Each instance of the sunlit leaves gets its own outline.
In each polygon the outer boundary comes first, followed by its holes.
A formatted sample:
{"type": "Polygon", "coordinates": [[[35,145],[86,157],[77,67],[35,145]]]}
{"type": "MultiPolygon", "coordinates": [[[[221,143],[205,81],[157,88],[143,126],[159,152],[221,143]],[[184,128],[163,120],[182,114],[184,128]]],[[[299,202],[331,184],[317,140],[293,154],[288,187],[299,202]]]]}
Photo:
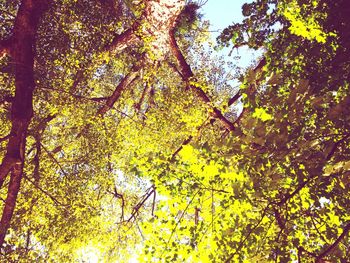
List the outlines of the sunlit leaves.
{"type": "MultiPolygon", "coordinates": [[[[327,35],[318,24],[314,17],[309,17],[305,19],[301,16],[300,11],[300,6],[296,3],[298,2],[294,1],[290,3],[289,2],[287,7],[283,11],[283,15],[290,21],[291,25],[289,29],[292,33],[310,40],[316,40],[317,42],[324,43],[326,42],[327,35]]],[[[317,8],[317,2],[316,5],[317,8]]]]}
{"type": "MultiPolygon", "coordinates": [[[[244,112],[227,109],[227,98],[237,93],[230,85],[237,74],[226,74],[227,67],[204,43],[208,34],[195,30],[185,35],[179,30],[179,44],[197,77],[184,84],[170,55],[165,63],[155,63],[159,56],[150,49],[151,37],[137,33],[146,46],[127,48],[121,53],[112,55],[103,50],[106,44],[142,13],[144,6],[141,2],[129,1],[119,8],[123,14],[117,15],[116,1],[74,1],[57,1],[42,26],[38,39],[36,65],[36,89],[34,97],[35,116],[28,132],[25,176],[16,212],[4,252],[6,257],[11,260],[71,262],[95,257],[104,262],[121,262],[139,257],[141,262],[276,262],[303,261],[311,262],[338,239],[349,219],[349,119],[348,48],[344,44],[348,39],[347,22],[337,1],[257,1],[243,5],[243,12],[246,17],[242,24],[235,24],[224,31],[221,40],[237,47],[246,44],[253,48],[265,47],[265,65],[250,69],[240,78],[242,98],[237,104],[244,112]],[[102,117],[96,113],[141,56],[140,52],[146,52],[150,58],[131,86],[125,89],[116,103],[102,117]],[[225,131],[208,108],[218,107],[235,125],[234,132],[225,131]],[[203,89],[211,99],[210,103],[202,103],[188,85],[203,89]],[[39,123],[49,116],[53,117],[43,129],[39,123]]],[[[13,94],[13,76],[5,71],[0,79],[4,89],[0,94],[1,106],[1,138],[9,133],[9,102],[4,100],[13,94]]],[[[325,259],[348,261],[347,249],[348,237],[344,238],[325,259]]],[[[2,34],[6,35],[9,23],[5,22],[2,34]]],[[[206,31],[207,23],[196,23],[201,27],[206,31]]],[[[0,191],[1,198],[5,199],[5,191],[0,191]]]]}
{"type": "Polygon", "coordinates": [[[267,121],[273,119],[272,115],[267,113],[265,109],[261,108],[256,108],[252,116],[256,118],[261,119],[263,121],[267,121]]]}

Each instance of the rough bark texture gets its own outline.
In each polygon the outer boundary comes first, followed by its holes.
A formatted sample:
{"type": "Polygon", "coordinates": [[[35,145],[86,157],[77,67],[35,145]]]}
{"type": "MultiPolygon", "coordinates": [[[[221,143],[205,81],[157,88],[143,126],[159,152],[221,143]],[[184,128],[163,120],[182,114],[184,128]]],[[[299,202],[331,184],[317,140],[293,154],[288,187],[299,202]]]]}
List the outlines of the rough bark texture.
{"type": "Polygon", "coordinates": [[[4,240],[7,231],[10,226],[10,222],[13,214],[20,185],[23,174],[23,170],[25,155],[25,149],[27,130],[33,114],[33,104],[32,106],[33,93],[35,86],[33,70],[34,62],[35,37],[40,19],[48,4],[46,0],[23,0],[19,8],[15,21],[11,44],[9,47],[12,61],[15,66],[15,95],[12,103],[11,114],[11,120],[12,124],[11,131],[11,135],[8,141],[7,150],[0,166],[0,184],[2,184],[8,174],[11,173],[7,196],[4,207],[0,223],[0,248],[3,244],[4,240]]]}
{"type": "MultiPolygon", "coordinates": [[[[117,35],[106,49],[115,52],[119,52],[131,45],[142,42],[146,49],[146,60],[153,61],[151,60],[164,61],[169,54],[173,55],[177,62],[178,66],[177,70],[180,74],[184,82],[188,83],[195,76],[177,44],[175,37],[175,28],[178,22],[179,15],[185,4],[185,0],[151,0],[146,2],[146,6],[145,10],[139,19],[128,29],[121,34],[117,35]]],[[[128,88],[133,79],[138,78],[138,73],[133,70],[127,74],[107,101],[106,105],[97,112],[101,115],[105,114],[108,109],[111,108],[120,96],[122,91],[128,88]]],[[[235,129],[234,124],[227,119],[218,108],[211,106],[212,116],[220,121],[227,130],[232,131],[235,129]]],[[[194,90],[199,98],[205,103],[210,105],[211,100],[201,88],[191,85],[188,86],[194,90]]]]}
{"type": "Polygon", "coordinates": [[[149,52],[156,56],[160,60],[164,59],[169,51],[169,45],[170,41],[169,37],[168,30],[174,28],[176,23],[177,18],[185,4],[185,0],[148,0],[144,11],[139,19],[136,20],[130,28],[115,36],[111,44],[106,47],[107,50],[114,52],[119,52],[126,48],[134,44],[142,42],[147,46],[149,52]]]}
{"type": "Polygon", "coordinates": [[[123,51],[124,49],[133,45],[141,43],[145,46],[146,52],[142,57],[138,64],[133,66],[131,70],[121,81],[111,96],[107,100],[105,105],[99,109],[98,113],[101,117],[111,108],[119,98],[125,89],[130,88],[131,84],[140,76],[139,71],[147,62],[151,62],[155,60],[163,61],[169,53],[170,49],[170,40],[168,32],[171,29],[175,27],[177,18],[185,4],[185,0],[150,0],[146,2],[146,6],[144,11],[140,18],[135,21],[131,27],[120,34],[116,35],[110,44],[106,48],[106,50],[115,53],[123,51]]]}

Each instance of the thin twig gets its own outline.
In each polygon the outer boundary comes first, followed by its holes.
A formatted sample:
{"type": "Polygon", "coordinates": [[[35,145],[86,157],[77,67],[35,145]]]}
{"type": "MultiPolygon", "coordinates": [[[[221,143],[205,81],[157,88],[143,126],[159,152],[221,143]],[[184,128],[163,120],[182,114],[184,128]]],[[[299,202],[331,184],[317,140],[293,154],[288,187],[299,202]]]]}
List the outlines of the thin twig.
{"type": "MultiPolygon", "coordinates": [[[[178,221],[173,229],[167,242],[165,247],[167,248],[177,228],[185,214],[189,207],[192,203],[194,199],[199,192],[199,189],[193,196],[192,198],[185,208],[178,221]]],[[[165,249],[164,249],[160,257],[161,259],[164,253],[165,253],[165,249]]]]}
{"type": "Polygon", "coordinates": [[[53,196],[50,193],[43,189],[37,184],[30,179],[29,178],[29,177],[24,174],[25,175],[23,175],[26,180],[30,182],[33,186],[39,190],[47,196],[55,203],[61,206],[65,207],[66,205],[63,204],[59,201],[53,196]]]}
{"type": "Polygon", "coordinates": [[[40,144],[43,148],[45,151],[49,156],[56,164],[60,169],[62,173],[66,176],[68,175],[67,172],[66,173],[62,166],[58,161],[48,149],[41,143],[40,144]]]}

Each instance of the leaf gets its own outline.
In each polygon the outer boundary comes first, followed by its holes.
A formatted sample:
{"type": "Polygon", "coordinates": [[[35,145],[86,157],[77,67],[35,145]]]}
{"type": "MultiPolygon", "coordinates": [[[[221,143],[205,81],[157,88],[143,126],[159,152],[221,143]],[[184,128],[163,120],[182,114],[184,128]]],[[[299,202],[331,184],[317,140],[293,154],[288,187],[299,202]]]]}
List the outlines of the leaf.
{"type": "Polygon", "coordinates": [[[274,119],[273,118],[272,115],[268,114],[266,110],[263,108],[255,108],[255,110],[252,116],[255,118],[262,120],[264,122],[270,120],[274,119]]]}

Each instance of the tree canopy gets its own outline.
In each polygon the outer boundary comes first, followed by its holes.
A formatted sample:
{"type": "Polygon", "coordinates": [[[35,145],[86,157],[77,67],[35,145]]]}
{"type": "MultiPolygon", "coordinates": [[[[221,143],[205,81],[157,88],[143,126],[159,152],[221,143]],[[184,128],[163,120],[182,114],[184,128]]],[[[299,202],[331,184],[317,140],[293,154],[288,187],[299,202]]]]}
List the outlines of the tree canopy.
{"type": "Polygon", "coordinates": [[[350,262],[350,90],[350,8],[346,0],[256,0],[242,5],[243,22],[227,25],[218,38],[215,48],[210,39],[208,22],[199,13],[206,1],[162,0],[0,0],[0,262],[317,262],[350,262]],[[263,52],[262,57],[248,68],[239,70],[234,59],[228,63],[216,50],[223,48],[239,49],[244,46],[263,52]]]}

